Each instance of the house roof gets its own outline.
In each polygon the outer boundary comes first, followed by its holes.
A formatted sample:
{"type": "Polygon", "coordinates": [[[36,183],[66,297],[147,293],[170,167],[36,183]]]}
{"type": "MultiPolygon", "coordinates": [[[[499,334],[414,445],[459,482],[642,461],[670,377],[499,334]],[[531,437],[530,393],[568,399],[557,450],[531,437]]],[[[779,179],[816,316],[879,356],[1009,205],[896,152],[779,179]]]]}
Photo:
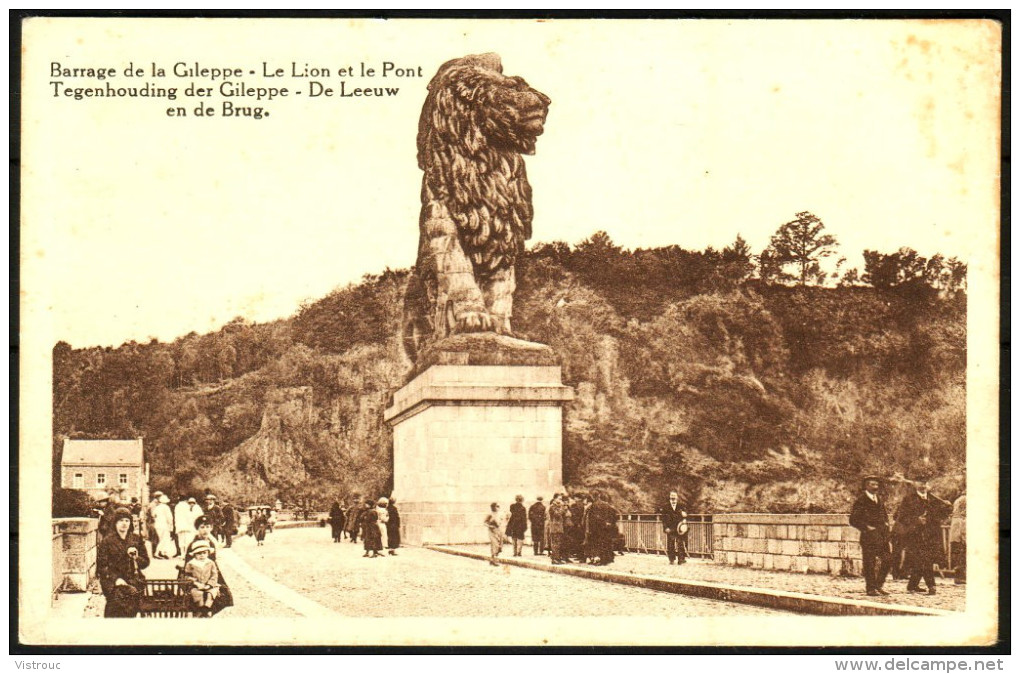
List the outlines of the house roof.
{"type": "Polygon", "coordinates": [[[62,465],[93,465],[141,467],[144,461],[142,438],[128,440],[96,440],[64,439],[62,458],[62,465]]]}

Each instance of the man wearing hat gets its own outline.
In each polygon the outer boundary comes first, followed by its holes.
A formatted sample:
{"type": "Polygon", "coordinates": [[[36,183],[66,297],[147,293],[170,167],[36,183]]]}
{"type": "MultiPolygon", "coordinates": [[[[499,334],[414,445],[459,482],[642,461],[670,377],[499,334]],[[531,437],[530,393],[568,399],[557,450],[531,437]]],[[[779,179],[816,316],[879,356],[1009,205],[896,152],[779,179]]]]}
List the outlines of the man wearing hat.
{"type": "Polygon", "coordinates": [[[686,511],[679,501],[679,495],[677,491],[670,491],[667,504],[663,506],[660,512],[661,521],[666,540],[666,551],[670,566],[675,563],[682,564],[686,562],[687,518],[686,511]]]}
{"type": "Polygon", "coordinates": [[[891,564],[888,516],[884,500],[879,494],[881,480],[878,476],[870,475],[864,478],[862,482],[863,491],[854,503],[848,523],[860,531],[860,543],[862,555],[863,570],[867,596],[876,596],[889,594],[883,588],[891,564]]]}
{"type": "Polygon", "coordinates": [[[238,532],[238,516],[233,506],[229,503],[225,502],[221,508],[221,530],[225,543],[224,547],[229,548],[232,546],[232,539],[238,532]]]}
{"type": "Polygon", "coordinates": [[[528,519],[532,534],[533,552],[534,555],[544,554],[545,547],[544,544],[545,528],[547,516],[547,511],[543,501],[543,497],[540,495],[536,497],[536,502],[529,507],[528,512],[528,519]]]}
{"type": "Polygon", "coordinates": [[[144,544],[139,536],[131,531],[132,525],[132,515],[128,508],[117,508],[113,515],[113,529],[99,544],[97,552],[97,574],[106,602],[104,617],[133,617],[137,615],[142,594],[144,592],[145,578],[140,571],[149,565],[149,557],[144,544]]]}
{"type": "Polygon", "coordinates": [[[914,478],[914,489],[902,500],[895,519],[904,523],[905,531],[906,562],[909,573],[907,589],[910,592],[922,592],[919,585],[922,577],[925,581],[929,595],[936,594],[934,575],[934,564],[941,556],[942,548],[941,523],[951,513],[952,505],[930,493],[930,479],[923,474],[914,478]]]}

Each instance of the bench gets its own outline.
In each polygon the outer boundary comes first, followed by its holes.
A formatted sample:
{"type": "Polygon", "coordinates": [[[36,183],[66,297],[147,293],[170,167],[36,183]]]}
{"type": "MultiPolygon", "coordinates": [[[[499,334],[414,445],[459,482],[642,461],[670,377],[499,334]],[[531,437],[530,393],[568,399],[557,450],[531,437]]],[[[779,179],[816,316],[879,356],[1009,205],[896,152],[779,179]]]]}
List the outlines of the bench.
{"type": "Polygon", "coordinates": [[[190,603],[189,582],[179,580],[157,579],[147,579],[140,603],[139,617],[146,618],[181,618],[202,617],[206,616],[207,612],[199,610],[190,603]]]}

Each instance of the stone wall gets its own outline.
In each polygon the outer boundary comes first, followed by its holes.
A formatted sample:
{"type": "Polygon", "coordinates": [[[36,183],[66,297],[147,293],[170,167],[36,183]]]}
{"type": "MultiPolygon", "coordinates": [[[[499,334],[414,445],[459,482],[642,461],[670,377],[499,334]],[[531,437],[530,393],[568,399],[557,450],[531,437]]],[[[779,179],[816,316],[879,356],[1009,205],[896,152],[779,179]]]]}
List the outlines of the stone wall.
{"type": "Polygon", "coordinates": [[[51,591],[54,598],[63,586],[63,561],[64,557],[63,552],[63,536],[58,524],[53,523],[52,528],[52,555],[51,572],[52,578],[51,587],[51,591]]]}
{"type": "Polygon", "coordinates": [[[755,514],[718,514],[713,517],[713,558],[718,563],[772,570],[843,575],[861,575],[861,555],[858,530],[851,527],[845,514],[755,514]]]}
{"type": "MultiPolygon", "coordinates": [[[[63,591],[80,592],[86,591],[96,576],[98,519],[89,518],[53,518],[54,534],[59,533],[62,540],[62,555],[63,591]]],[[[53,557],[56,561],[56,550],[53,557]]]]}

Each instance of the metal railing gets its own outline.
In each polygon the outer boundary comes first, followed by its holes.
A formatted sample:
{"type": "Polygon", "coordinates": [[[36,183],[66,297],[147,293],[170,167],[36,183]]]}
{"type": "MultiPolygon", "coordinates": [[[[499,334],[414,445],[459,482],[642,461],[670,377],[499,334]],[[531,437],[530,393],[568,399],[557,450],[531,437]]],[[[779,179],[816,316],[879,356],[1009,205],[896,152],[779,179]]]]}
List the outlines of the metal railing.
{"type": "MultiPolygon", "coordinates": [[[[625,540],[627,551],[654,554],[666,554],[666,536],[661,524],[661,517],[657,514],[622,514],[620,518],[619,524],[625,540]]],[[[688,514],[687,520],[689,527],[686,544],[688,556],[699,557],[712,557],[713,551],[712,514],[688,514]]]]}

